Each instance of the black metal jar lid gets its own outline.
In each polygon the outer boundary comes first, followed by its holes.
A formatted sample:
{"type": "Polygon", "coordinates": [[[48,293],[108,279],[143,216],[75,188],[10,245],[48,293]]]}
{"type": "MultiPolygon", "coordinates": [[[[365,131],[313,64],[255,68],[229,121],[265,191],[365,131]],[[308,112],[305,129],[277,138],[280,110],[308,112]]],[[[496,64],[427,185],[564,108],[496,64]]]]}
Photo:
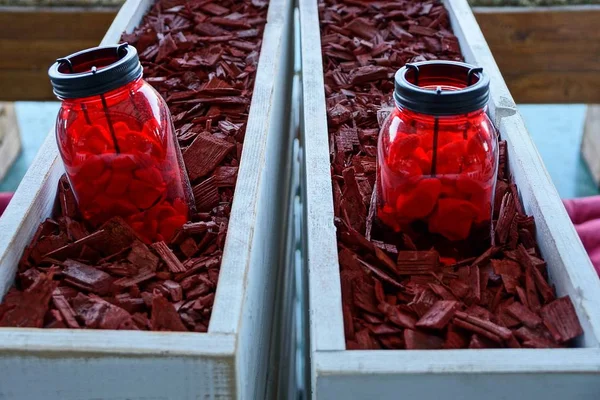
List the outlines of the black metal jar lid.
{"type": "Polygon", "coordinates": [[[142,67],[135,47],[124,43],[119,45],[106,46],[87,49],[57,60],[50,68],[48,72],[55,95],[61,99],[71,99],[87,97],[105,93],[123,86],[130,82],[135,80],[142,76],[142,67]]]}
{"type": "Polygon", "coordinates": [[[399,106],[418,113],[441,116],[459,115],[482,109],[487,105],[489,98],[489,78],[482,69],[465,63],[450,61],[425,61],[405,65],[395,74],[395,86],[394,99],[399,106]]]}

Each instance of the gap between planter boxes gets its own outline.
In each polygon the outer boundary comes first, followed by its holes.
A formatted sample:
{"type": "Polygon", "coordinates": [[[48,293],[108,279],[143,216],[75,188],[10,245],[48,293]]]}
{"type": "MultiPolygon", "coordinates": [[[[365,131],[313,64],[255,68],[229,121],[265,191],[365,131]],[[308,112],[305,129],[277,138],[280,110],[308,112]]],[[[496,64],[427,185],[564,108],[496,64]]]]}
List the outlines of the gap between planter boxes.
{"type": "MultiPolygon", "coordinates": [[[[5,328],[0,330],[0,381],[0,398],[44,398],[61,400],[103,398],[172,398],[182,399],[213,398],[260,398],[264,396],[270,346],[271,325],[280,247],[287,230],[282,225],[286,197],[278,194],[287,191],[280,166],[288,163],[291,151],[291,141],[287,136],[290,82],[292,73],[289,40],[291,33],[292,3],[288,0],[271,0],[269,7],[240,167],[213,312],[208,333],[177,333],[163,332],[50,330],[5,328]]],[[[58,158],[53,130],[49,135],[0,222],[0,293],[5,294],[12,283],[19,258],[39,224],[50,214],[53,207],[58,179],[64,171],[58,158]]],[[[106,45],[118,42],[122,32],[131,32],[154,2],[141,0],[127,0],[101,42],[106,45]]]]}
{"type": "Polygon", "coordinates": [[[399,393],[430,400],[439,397],[475,399],[484,396],[491,399],[504,398],[506,390],[492,391],[510,383],[511,398],[582,398],[599,393],[600,352],[597,348],[600,340],[600,283],[533,144],[482,34],[465,0],[448,0],[444,2],[466,61],[484,68],[491,80],[491,97],[489,112],[503,139],[507,141],[509,168],[520,191],[526,213],[535,216],[539,246],[548,264],[551,281],[556,285],[558,296],[570,294],[585,333],[575,344],[583,349],[538,350],[522,349],[482,350],[396,351],[392,350],[346,351],[341,304],[340,279],[332,197],[327,123],[321,50],[316,44],[321,42],[317,0],[300,0],[304,103],[303,113],[305,161],[306,214],[312,389],[313,398],[326,399],[350,397],[354,399],[393,398],[399,393]]]}

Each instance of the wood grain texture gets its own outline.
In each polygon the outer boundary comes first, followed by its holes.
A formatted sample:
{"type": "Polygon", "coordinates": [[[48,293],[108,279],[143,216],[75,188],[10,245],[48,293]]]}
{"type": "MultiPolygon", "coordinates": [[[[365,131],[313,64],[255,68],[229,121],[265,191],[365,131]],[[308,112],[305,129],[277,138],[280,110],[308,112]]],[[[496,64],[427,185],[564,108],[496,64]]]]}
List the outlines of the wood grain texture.
{"type": "MultiPolygon", "coordinates": [[[[5,371],[19,365],[14,374],[0,374],[0,398],[15,399],[44,397],[52,400],[99,399],[170,399],[184,400],[234,398],[264,398],[271,335],[275,280],[280,263],[279,246],[287,230],[283,223],[284,196],[280,196],[289,180],[281,179],[281,168],[291,155],[289,149],[283,147],[292,143],[282,132],[288,124],[286,112],[289,108],[288,77],[293,71],[290,65],[291,1],[274,0],[270,3],[243,150],[213,312],[208,333],[172,333],[47,330],[0,329],[0,370],[5,371]],[[50,368],[47,380],[32,387],[26,383],[50,368]],[[96,378],[103,368],[112,376],[102,384],[96,378]],[[80,377],[74,380],[65,380],[64,376],[80,377]]],[[[57,182],[63,171],[52,130],[0,221],[0,296],[12,285],[18,260],[40,222],[50,214],[55,197],[57,182]]],[[[123,31],[129,32],[139,23],[151,4],[152,0],[127,0],[103,38],[102,44],[117,43],[123,31]]]]}
{"type": "Polygon", "coordinates": [[[317,0],[300,0],[301,41],[302,51],[303,118],[304,177],[305,199],[304,205],[307,235],[307,253],[310,319],[310,341],[311,353],[322,351],[341,350],[345,349],[338,256],[334,215],[329,154],[329,145],[321,49],[321,41],[317,0]]]}
{"type": "Polygon", "coordinates": [[[283,167],[288,163],[291,152],[289,135],[285,134],[288,126],[291,77],[292,73],[289,40],[292,30],[292,2],[288,0],[270,0],[267,20],[245,138],[236,188],[220,272],[219,282],[209,332],[223,332],[238,328],[238,349],[236,357],[238,393],[244,398],[265,398],[268,359],[273,331],[280,329],[282,325],[272,326],[276,280],[280,267],[280,253],[281,240],[287,230],[284,224],[285,196],[280,195],[288,190],[289,180],[282,177],[283,167]],[[218,311],[222,315],[215,320],[218,311]]]}
{"type": "Polygon", "coordinates": [[[506,398],[506,390],[490,391],[490,387],[510,387],[510,398],[595,398],[600,392],[598,381],[600,354],[597,349],[600,339],[600,282],[553,185],[518,112],[517,108],[466,0],[444,0],[466,61],[483,67],[491,79],[491,95],[489,112],[502,137],[508,142],[509,167],[518,186],[526,212],[536,218],[539,246],[548,264],[550,277],[560,296],[570,294],[585,332],[576,345],[583,349],[548,350],[408,351],[345,351],[335,230],[332,225],[333,213],[322,69],[316,0],[302,0],[300,4],[302,27],[302,53],[304,89],[304,136],[306,156],[306,194],[309,290],[312,393],[313,398],[324,399],[351,398],[355,399],[396,398],[398,393],[423,399],[458,398],[473,400],[483,397],[494,400],[506,398]],[[559,382],[560,389],[552,382],[559,382]]]}
{"type": "Polygon", "coordinates": [[[0,100],[55,100],[46,71],[56,58],[87,48],[96,46],[115,17],[117,8],[80,8],[0,7],[0,85],[3,89],[0,93],[0,100]]]}
{"type": "Polygon", "coordinates": [[[583,6],[543,7],[529,8],[525,7],[473,8],[476,18],[499,65],[507,84],[518,103],[600,103],[600,31],[597,26],[600,19],[600,5],[583,6]]]}
{"type": "Polygon", "coordinates": [[[589,169],[596,185],[600,186],[600,104],[591,104],[587,108],[581,147],[581,154],[589,169]]]}
{"type": "Polygon", "coordinates": [[[0,102],[0,180],[2,180],[15,161],[21,150],[21,143],[20,132],[14,103],[6,103],[0,102]]]}
{"type": "Polygon", "coordinates": [[[341,399],[350,398],[354,400],[387,399],[398,399],[398,393],[402,393],[402,398],[417,398],[421,400],[456,399],[468,400],[485,399],[506,399],[525,400],[546,398],[551,399],[596,399],[600,391],[600,351],[596,349],[563,349],[549,351],[534,349],[505,349],[501,350],[389,351],[367,351],[321,352],[315,356],[319,377],[317,387],[319,399],[341,399]]]}

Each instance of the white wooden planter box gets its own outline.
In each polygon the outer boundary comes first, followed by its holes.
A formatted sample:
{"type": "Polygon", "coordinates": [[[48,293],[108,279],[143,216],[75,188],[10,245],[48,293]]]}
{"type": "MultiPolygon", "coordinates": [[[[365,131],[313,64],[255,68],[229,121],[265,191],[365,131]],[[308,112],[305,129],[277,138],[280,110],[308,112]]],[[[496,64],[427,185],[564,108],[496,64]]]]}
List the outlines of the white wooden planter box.
{"type": "Polygon", "coordinates": [[[346,351],[345,346],[339,269],[332,196],[327,125],[317,0],[300,0],[304,109],[303,121],[306,177],[306,226],[308,262],[311,374],[312,396],[319,399],[474,399],[599,399],[600,393],[600,282],[536,150],[466,0],[444,0],[453,28],[467,62],[483,67],[491,79],[490,114],[503,139],[507,141],[509,165],[527,213],[535,217],[540,248],[548,264],[550,278],[560,296],[570,294],[585,332],[577,344],[579,348],[546,350],[527,349],[409,351],[376,350],[372,351],[346,351]]]}
{"type": "MultiPolygon", "coordinates": [[[[271,0],[264,35],[235,194],[213,311],[208,333],[184,333],[83,330],[57,330],[0,328],[0,399],[39,400],[134,400],[263,399],[265,395],[272,326],[272,318],[281,247],[287,231],[282,225],[286,196],[280,196],[290,179],[282,179],[281,165],[287,165],[292,143],[283,132],[288,132],[289,88],[292,73],[290,51],[292,4],[291,0],[271,0]]],[[[54,132],[51,132],[0,222],[0,296],[4,295],[13,282],[18,261],[40,222],[50,215],[55,197],[58,180],[63,173],[63,166],[58,158],[54,132]]],[[[153,2],[146,0],[127,0],[101,43],[117,43],[123,30],[131,33],[153,2]]]]}

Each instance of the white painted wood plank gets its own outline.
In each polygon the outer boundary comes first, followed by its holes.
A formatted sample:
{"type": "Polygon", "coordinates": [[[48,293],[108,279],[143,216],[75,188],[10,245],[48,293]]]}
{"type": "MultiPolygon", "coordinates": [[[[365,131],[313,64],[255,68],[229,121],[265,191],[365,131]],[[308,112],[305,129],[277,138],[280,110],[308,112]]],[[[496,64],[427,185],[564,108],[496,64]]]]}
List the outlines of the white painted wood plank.
{"type": "MultiPolygon", "coordinates": [[[[290,0],[271,0],[269,9],[268,20],[266,25],[246,131],[238,176],[223,257],[209,332],[222,333],[237,332],[242,314],[243,297],[248,287],[248,273],[254,264],[258,268],[271,263],[264,263],[272,255],[267,252],[273,250],[267,237],[256,232],[257,229],[274,228],[271,224],[259,223],[259,218],[269,217],[263,211],[275,213],[277,211],[266,207],[265,200],[277,200],[276,193],[279,188],[271,175],[277,171],[281,154],[281,116],[284,109],[280,108],[286,100],[281,90],[286,83],[282,80],[286,71],[281,64],[280,56],[284,50],[284,40],[286,15],[291,9],[290,0]],[[265,257],[251,264],[252,240],[257,240],[256,256],[265,257]],[[261,203],[262,190],[267,190],[266,197],[261,203]],[[276,140],[267,143],[271,139],[276,140]]],[[[282,207],[281,202],[277,201],[274,207],[282,207]]]]}
{"type": "Polygon", "coordinates": [[[0,354],[20,354],[25,356],[55,357],[62,354],[76,353],[80,355],[97,356],[105,354],[128,356],[158,354],[173,356],[195,357],[204,356],[231,356],[235,348],[235,336],[231,335],[188,333],[156,332],[134,331],[51,329],[15,328],[1,328],[0,333],[0,354]]]}
{"type": "MultiPolygon", "coordinates": [[[[527,6],[522,7],[520,6],[502,6],[500,10],[505,13],[521,13],[544,12],[584,12],[588,11],[593,12],[600,10],[600,5],[594,4],[578,4],[580,5],[575,5],[533,6],[535,7],[527,6]]],[[[498,12],[498,7],[490,6],[476,6],[471,8],[475,14],[485,13],[494,13],[498,12]]]]}
{"type": "Polygon", "coordinates": [[[290,43],[292,6],[291,0],[271,0],[255,84],[230,220],[213,313],[208,332],[222,332],[228,328],[239,332],[236,357],[236,363],[240,378],[237,383],[239,392],[248,398],[265,399],[267,364],[273,331],[280,329],[281,325],[273,326],[273,314],[278,271],[282,268],[280,264],[280,242],[286,231],[284,222],[285,196],[280,194],[289,190],[289,177],[284,176],[284,167],[291,156],[290,139],[288,135],[291,67],[291,48],[290,43]]]}
{"type": "Polygon", "coordinates": [[[303,145],[305,157],[305,184],[306,194],[305,213],[307,229],[307,254],[308,268],[311,346],[312,351],[331,350],[341,350],[345,348],[341,299],[341,293],[337,246],[334,222],[334,215],[329,154],[329,145],[321,50],[321,41],[317,0],[300,0],[303,97],[303,145]]]}
{"type": "Polygon", "coordinates": [[[53,330],[6,328],[0,331],[0,399],[97,400],[154,399],[185,400],[235,398],[235,371],[234,354],[236,341],[234,335],[213,335],[193,333],[176,333],[131,331],[53,330]]]}
{"type": "Polygon", "coordinates": [[[95,357],[64,355],[59,358],[37,357],[7,356],[2,367],[0,398],[4,400],[198,400],[217,400],[234,398],[233,365],[231,361],[220,357],[206,359],[186,358],[157,355],[136,358],[119,356],[95,357]]]}
{"type": "MultiPolygon", "coordinates": [[[[104,393],[100,385],[92,384],[86,392],[84,383],[61,380],[58,375],[48,374],[47,387],[27,388],[22,379],[13,381],[14,376],[0,374],[0,398],[18,393],[18,398],[39,398],[37,390],[51,391],[50,399],[97,399],[99,393],[115,399],[172,399],[263,398],[271,333],[271,323],[276,272],[279,267],[279,245],[281,237],[287,230],[282,222],[283,196],[279,196],[288,179],[280,179],[283,172],[279,167],[290,156],[282,146],[291,141],[280,133],[287,127],[286,112],[289,108],[289,85],[292,69],[290,64],[291,0],[271,0],[269,8],[235,194],[209,333],[178,333],[48,330],[0,329],[0,370],[8,369],[20,356],[26,358],[19,368],[26,370],[26,376],[40,374],[38,365],[53,365],[65,376],[81,376],[88,380],[96,367],[110,368],[115,380],[131,380],[122,393],[109,388],[104,393]],[[194,390],[169,391],[161,386],[168,378],[149,381],[143,370],[130,367],[135,361],[153,359],[157,369],[168,368],[179,371],[186,365],[186,371],[176,378],[167,373],[173,383],[164,385],[169,388],[180,385],[194,390]],[[63,359],[73,356],[72,366],[64,367],[63,359]],[[134,391],[145,380],[144,387],[134,391]],[[121,362],[120,357],[133,361],[121,362]]],[[[12,217],[0,220],[0,295],[4,293],[12,283],[19,257],[40,222],[50,214],[56,193],[56,185],[64,170],[57,154],[54,132],[51,132],[11,203],[12,217]]],[[[103,46],[118,42],[122,31],[130,32],[141,20],[153,1],[127,0],[102,41],[103,46]]]]}
{"type": "Polygon", "coordinates": [[[385,374],[440,374],[451,373],[455,374],[480,373],[524,373],[529,371],[544,372],[591,372],[600,373],[600,348],[590,349],[470,349],[436,351],[426,350],[372,350],[319,352],[315,361],[321,375],[325,375],[337,373],[346,374],[354,374],[359,373],[376,375],[385,374]]]}
{"type": "Polygon", "coordinates": [[[554,400],[597,399],[600,395],[600,353],[599,349],[573,350],[540,350],[536,349],[520,350],[507,349],[503,350],[415,351],[365,351],[321,352],[315,355],[319,373],[317,387],[319,400],[330,400],[350,398],[356,400],[410,399],[428,400],[449,399],[474,400],[484,399],[493,400],[513,400],[550,399],[554,400]]]}

